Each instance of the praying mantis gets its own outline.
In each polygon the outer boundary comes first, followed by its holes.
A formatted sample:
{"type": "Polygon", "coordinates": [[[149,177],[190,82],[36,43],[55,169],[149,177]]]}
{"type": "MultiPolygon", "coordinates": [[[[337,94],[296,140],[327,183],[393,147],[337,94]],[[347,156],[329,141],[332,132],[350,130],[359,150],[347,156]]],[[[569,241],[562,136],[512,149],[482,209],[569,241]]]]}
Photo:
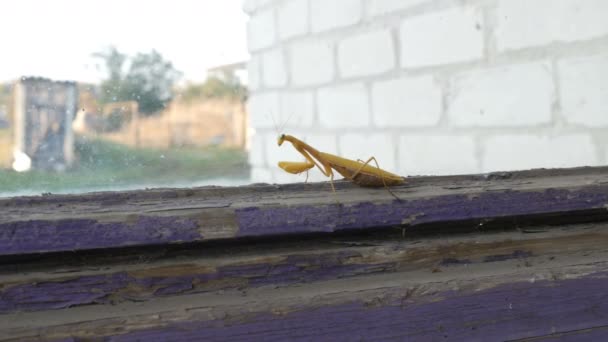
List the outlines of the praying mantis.
{"type": "Polygon", "coordinates": [[[335,192],[335,188],[333,184],[333,179],[334,175],[332,169],[359,186],[370,187],[379,187],[384,186],[392,196],[400,200],[388,187],[405,183],[405,178],[379,168],[377,161],[373,156],[366,161],[359,160],[355,161],[324,152],[321,152],[302,141],[290,135],[281,134],[278,139],[278,145],[280,146],[286,141],[290,142],[297,151],[305,157],[306,161],[302,162],[279,161],[278,166],[287,172],[294,174],[298,174],[302,172],[307,171],[316,166],[324,175],[330,178],[330,183],[333,191],[335,192]],[[375,161],[376,167],[368,164],[372,161],[375,161]]]}

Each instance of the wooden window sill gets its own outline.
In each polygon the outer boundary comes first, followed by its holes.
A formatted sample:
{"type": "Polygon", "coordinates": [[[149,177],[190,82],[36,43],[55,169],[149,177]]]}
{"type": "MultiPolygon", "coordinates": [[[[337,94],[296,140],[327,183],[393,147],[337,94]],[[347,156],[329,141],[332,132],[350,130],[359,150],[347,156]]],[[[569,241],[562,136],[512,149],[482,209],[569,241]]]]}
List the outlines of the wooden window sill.
{"type": "Polygon", "coordinates": [[[401,200],[397,201],[384,189],[364,189],[346,182],[337,182],[335,195],[327,183],[276,185],[261,184],[232,188],[165,189],[0,199],[0,338],[46,339],[103,337],[121,339],[233,339],[246,333],[250,339],[289,338],[385,339],[396,338],[511,339],[574,334],[579,337],[607,336],[608,278],[608,168],[579,168],[445,177],[415,177],[393,191],[401,200]]]}

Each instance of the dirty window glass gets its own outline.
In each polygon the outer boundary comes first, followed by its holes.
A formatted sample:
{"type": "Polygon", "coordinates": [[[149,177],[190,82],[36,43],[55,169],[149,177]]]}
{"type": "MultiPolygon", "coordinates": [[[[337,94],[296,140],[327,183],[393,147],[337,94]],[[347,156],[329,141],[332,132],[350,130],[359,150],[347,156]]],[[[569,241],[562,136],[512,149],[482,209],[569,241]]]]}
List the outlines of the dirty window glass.
{"type": "Polygon", "coordinates": [[[215,1],[150,1],[142,2],[109,0],[73,1],[69,0],[47,1],[26,0],[3,3],[0,30],[3,34],[0,70],[0,197],[47,193],[77,193],[93,191],[205,185],[235,185],[249,183],[250,176],[247,161],[247,116],[244,105],[247,95],[246,15],[239,0],[215,1]]]}
{"type": "Polygon", "coordinates": [[[591,0],[487,0],[465,1],[423,0],[329,0],[117,1],[26,0],[3,3],[0,29],[3,33],[0,72],[0,196],[170,187],[323,181],[329,180],[292,145],[303,146],[380,167],[398,176],[473,174],[544,168],[608,165],[608,2],[591,0]]]}

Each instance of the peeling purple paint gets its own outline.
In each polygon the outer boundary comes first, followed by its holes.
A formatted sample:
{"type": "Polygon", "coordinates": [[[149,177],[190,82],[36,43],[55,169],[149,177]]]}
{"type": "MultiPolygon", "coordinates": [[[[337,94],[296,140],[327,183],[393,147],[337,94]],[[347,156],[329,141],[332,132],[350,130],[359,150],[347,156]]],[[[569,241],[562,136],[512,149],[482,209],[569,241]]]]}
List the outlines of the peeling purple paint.
{"type": "Polygon", "coordinates": [[[398,201],[381,204],[366,202],[348,206],[337,204],[262,208],[252,207],[235,210],[239,227],[238,236],[253,236],[310,232],[329,232],[406,224],[415,225],[425,223],[459,221],[473,219],[479,219],[579,211],[593,209],[604,209],[608,203],[608,186],[595,186],[572,190],[561,190],[551,189],[543,191],[533,191],[487,192],[473,196],[463,195],[453,195],[398,201]]]}
{"type": "Polygon", "coordinates": [[[511,259],[518,259],[532,257],[532,252],[528,251],[517,250],[512,253],[508,254],[506,254],[492,255],[484,257],[483,262],[492,262],[503,261],[511,259]]]}
{"type": "Polygon", "coordinates": [[[199,240],[203,239],[200,233],[197,223],[193,220],[176,217],[140,216],[135,223],[104,223],[88,219],[72,219],[52,221],[40,220],[13,222],[0,224],[0,255],[7,255],[62,251],[68,251],[140,245],[158,244],[199,240]]]}
{"type": "Polygon", "coordinates": [[[392,271],[396,269],[395,263],[368,264],[343,264],[348,258],[361,256],[352,252],[336,252],[319,255],[293,255],[276,264],[267,263],[218,267],[216,271],[208,273],[198,273],[176,276],[166,276],[161,274],[157,276],[137,277],[125,272],[121,272],[105,275],[83,276],[60,280],[8,286],[0,289],[0,314],[9,312],[67,308],[72,306],[108,303],[112,297],[112,301],[135,299],[145,300],[160,296],[188,294],[217,290],[216,286],[208,288],[204,286],[213,280],[223,280],[221,289],[228,289],[243,285],[243,281],[250,287],[257,287],[269,285],[276,286],[355,276],[356,275],[392,271]],[[229,282],[233,279],[242,281],[229,282]],[[129,290],[130,287],[138,290],[129,290]]]}
{"type": "Polygon", "coordinates": [[[444,258],[440,263],[441,266],[460,265],[466,264],[470,264],[472,263],[470,259],[447,258],[446,258],[444,258]]]}
{"type": "Polygon", "coordinates": [[[7,289],[0,290],[0,313],[6,313],[14,311],[26,311],[52,309],[58,309],[78,305],[101,303],[107,302],[105,299],[107,295],[127,285],[129,280],[124,272],[110,275],[90,276],[80,277],[76,279],[63,281],[52,281],[8,287],[7,289]]]}
{"type": "Polygon", "coordinates": [[[173,323],[163,327],[138,331],[107,337],[108,341],[129,341],[133,340],[158,341],[183,341],[187,340],[218,341],[236,340],[291,341],[332,341],[413,340],[500,341],[568,332],[570,336],[579,336],[583,339],[608,340],[608,331],[600,327],[608,326],[608,278],[591,276],[582,278],[565,280],[515,283],[473,292],[448,292],[436,294],[415,302],[404,300],[369,306],[363,303],[353,303],[305,309],[281,315],[263,313],[253,316],[249,314],[240,320],[236,317],[226,320],[173,323]]]}

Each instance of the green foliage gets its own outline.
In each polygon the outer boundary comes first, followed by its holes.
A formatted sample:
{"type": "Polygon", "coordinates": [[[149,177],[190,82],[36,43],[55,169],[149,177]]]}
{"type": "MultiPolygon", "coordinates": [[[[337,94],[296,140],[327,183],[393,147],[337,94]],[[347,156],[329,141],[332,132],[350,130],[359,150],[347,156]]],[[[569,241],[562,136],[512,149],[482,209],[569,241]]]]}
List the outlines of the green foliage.
{"type": "Polygon", "coordinates": [[[173,98],[173,87],[176,81],[181,77],[181,73],[175,69],[170,61],[165,60],[161,54],[154,50],[148,53],[139,53],[132,57],[123,54],[114,47],[111,47],[105,51],[96,53],[92,56],[103,60],[107,75],[101,85],[102,92],[99,99],[102,104],[113,102],[134,100],[138,103],[140,113],[151,114],[163,109],[165,105],[173,98]]]}
{"type": "Polygon", "coordinates": [[[197,99],[224,98],[233,99],[243,101],[246,99],[248,89],[237,81],[227,82],[215,77],[211,77],[201,84],[191,84],[185,87],[181,92],[181,98],[185,101],[191,101],[197,99]]]}
{"type": "Polygon", "coordinates": [[[23,191],[46,192],[78,192],[102,189],[120,189],[125,187],[180,186],[215,178],[247,179],[249,171],[246,152],[237,149],[215,148],[178,148],[166,150],[150,149],[137,149],[105,141],[79,137],[75,142],[75,155],[78,161],[75,167],[63,173],[38,171],[38,170],[22,173],[0,169],[0,198],[3,192],[18,192],[23,191]]]}

